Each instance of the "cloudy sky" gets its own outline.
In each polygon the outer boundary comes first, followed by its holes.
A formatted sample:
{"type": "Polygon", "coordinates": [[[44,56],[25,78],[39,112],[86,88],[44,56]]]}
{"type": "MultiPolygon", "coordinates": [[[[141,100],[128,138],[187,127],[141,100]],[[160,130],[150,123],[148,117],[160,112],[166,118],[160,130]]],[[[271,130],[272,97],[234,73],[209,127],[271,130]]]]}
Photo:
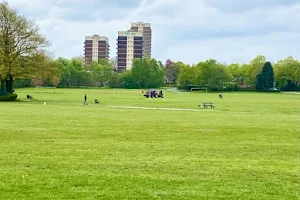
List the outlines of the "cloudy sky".
{"type": "Polygon", "coordinates": [[[181,61],[191,64],[211,58],[216,58],[219,62],[228,63],[238,62],[247,63],[259,54],[264,55],[272,62],[290,56],[300,59],[300,0],[179,0],[29,0],[7,0],[7,2],[21,14],[31,19],[35,19],[41,30],[51,42],[51,50],[55,55],[69,58],[83,54],[83,44],[85,35],[105,35],[109,38],[111,47],[111,57],[116,56],[116,39],[118,30],[126,30],[130,28],[130,23],[140,21],[151,23],[153,33],[152,56],[164,62],[168,58],[177,61],[181,61]]]}

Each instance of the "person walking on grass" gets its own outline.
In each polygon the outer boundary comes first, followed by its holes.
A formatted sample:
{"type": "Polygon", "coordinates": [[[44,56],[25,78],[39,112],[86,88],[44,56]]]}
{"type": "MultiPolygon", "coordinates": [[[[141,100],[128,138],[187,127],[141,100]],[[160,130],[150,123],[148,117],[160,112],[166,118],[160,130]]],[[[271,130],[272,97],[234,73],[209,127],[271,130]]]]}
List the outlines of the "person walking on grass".
{"type": "Polygon", "coordinates": [[[84,99],[84,105],[88,105],[87,100],[87,94],[85,94],[84,99]]]}

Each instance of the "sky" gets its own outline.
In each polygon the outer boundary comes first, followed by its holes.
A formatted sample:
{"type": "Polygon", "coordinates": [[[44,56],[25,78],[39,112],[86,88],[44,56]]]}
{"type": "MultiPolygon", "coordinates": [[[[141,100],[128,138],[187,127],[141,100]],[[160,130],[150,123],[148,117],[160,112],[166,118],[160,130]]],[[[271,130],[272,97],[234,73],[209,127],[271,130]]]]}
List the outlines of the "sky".
{"type": "Polygon", "coordinates": [[[146,22],[151,23],[152,31],[152,57],[164,62],[168,59],[175,61],[181,61],[188,64],[193,64],[210,59],[215,59],[222,63],[248,63],[258,55],[265,55],[267,60],[273,62],[291,56],[300,60],[300,0],[178,0],[29,0],[6,0],[13,8],[17,9],[20,14],[35,21],[39,26],[41,31],[51,43],[50,50],[56,57],[70,58],[83,55],[84,51],[83,46],[85,36],[94,34],[108,36],[110,45],[110,57],[116,57],[116,42],[118,31],[124,31],[129,29],[132,22],[146,22]]]}

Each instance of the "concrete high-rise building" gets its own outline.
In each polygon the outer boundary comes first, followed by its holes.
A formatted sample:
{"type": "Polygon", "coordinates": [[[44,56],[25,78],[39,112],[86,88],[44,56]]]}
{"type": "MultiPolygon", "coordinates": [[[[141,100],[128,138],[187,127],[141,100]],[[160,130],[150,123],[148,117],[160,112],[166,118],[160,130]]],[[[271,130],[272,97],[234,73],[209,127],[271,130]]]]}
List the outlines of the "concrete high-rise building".
{"type": "Polygon", "coordinates": [[[109,57],[109,41],[107,37],[105,36],[93,35],[95,36],[87,36],[85,37],[84,48],[85,60],[85,64],[88,64],[94,61],[97,61],[101,59],[108,59],[109,57]]]}
{"type": "Polygon", "coordinates": [[[150,23],[136,22],[138,23],[133,22],[132,24],[131,22],[131,29],[129,30],[133,31],[138,32],[143,34],[144,42],[144,57],[147,58],[151,58],[151,50],[152,36],[152,32],[150,23]]]}
{"type": "Polygon", "coordinates": [[[144,49],[143,51],[144,46],[143,33],[141,32],[136,32],[132,31],[128,30],[130,31],[118,31],[117,48],[117,71],[119,71],[130,70],[132,65],[133,59],[138,58],[143,58],[144,56],[144,49]]]}

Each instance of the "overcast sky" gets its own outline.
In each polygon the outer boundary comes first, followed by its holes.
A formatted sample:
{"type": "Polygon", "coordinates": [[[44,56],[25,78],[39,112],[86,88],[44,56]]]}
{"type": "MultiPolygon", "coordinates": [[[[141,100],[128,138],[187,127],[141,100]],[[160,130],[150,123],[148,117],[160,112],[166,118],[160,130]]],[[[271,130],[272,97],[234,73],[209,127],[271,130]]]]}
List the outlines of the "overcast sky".
{"type": "Polygon", "coordinates": [[[208,59],[213,58],[223,63],[247,63],[259,54],[264,55],[272,62],[290,56],[300,59],[300,0],[169,0],[29,0],[6,0],[10,5],[17,9],[19,13],[31,19],[35,19],[42,31],[51,43],[51,50],[55,55],[69,58],[76,56],[83,55],[83,44],[85,35],[107,35],[111,46],[111,57],[116,56],[116,45],[117,31],[130,29],[130,22],[142,21],[151,23],[153,35],[152,44],[152,56],[164,62],[169,58],[175,61],[181,61],[191,64],[208,59]]]}

